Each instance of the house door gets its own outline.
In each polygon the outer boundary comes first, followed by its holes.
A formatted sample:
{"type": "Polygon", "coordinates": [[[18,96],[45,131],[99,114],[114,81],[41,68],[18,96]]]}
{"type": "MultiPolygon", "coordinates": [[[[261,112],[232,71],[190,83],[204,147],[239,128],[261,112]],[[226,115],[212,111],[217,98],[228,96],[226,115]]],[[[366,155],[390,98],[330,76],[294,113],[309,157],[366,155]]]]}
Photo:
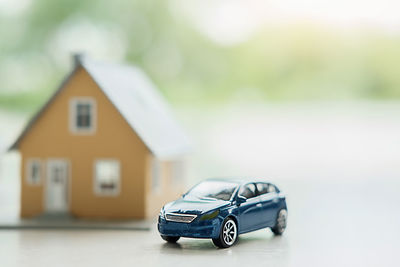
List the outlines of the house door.
{"type": "Polygon", "coordinates": [[[46,194],[46,212],[66,212],[68,208],[68,162],[64,160],[60,160],[48,160],[47,165],[47,171],[46,194]]]}

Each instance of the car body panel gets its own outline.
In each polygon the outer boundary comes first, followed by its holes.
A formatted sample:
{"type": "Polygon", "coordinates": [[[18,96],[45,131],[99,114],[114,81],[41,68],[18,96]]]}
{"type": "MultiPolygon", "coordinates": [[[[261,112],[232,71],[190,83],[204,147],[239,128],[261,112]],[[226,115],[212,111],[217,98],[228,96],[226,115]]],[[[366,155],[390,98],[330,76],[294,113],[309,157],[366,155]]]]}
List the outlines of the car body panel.
{"type": "Polygon", "coordinates": [[[260,201],[259,197],[254,197],[250,199],[238,206],[239,216],[239,233],[242,232],[256,228],[262,224],[262,205],[260,201]]]}
{"type": "Polygon", "coordinates": [[[261,212],[263,217],[266,218],[265,223],[266,225],[270,225],[275,222],[276,218],[276,213],[277,215],[280,200],[277,194],[278,193],[269,193],[259,196],[261,204],[262,204],[262,212],[261,212]]]}
{"type": "Polygon", "coordinates": [[[186,196],[174,201],[169,203],[164,206],[171,213],[194,214],[198,215],[211,210],[217,209],[230,204],[230,202],[221,200],[211,199],[202,199],[186,196]]]}

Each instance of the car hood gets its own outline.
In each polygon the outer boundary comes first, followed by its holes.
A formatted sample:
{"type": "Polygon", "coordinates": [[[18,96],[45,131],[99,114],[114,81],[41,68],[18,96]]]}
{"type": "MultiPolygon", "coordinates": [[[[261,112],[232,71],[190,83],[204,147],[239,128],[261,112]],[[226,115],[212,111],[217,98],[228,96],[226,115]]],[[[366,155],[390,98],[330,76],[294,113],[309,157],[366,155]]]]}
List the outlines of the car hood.
{"type": "Polygon", "coordinates": [[[193,197],[186,196],[174,201],[169,203],[164,206],[164,211],[167,213],[178,213],[197,214],[195,215],[206,213],[209,211],[216,209],[221,208],[230,204],[230,202],[228,201],[213,199],[205,199],[193,197]]]}

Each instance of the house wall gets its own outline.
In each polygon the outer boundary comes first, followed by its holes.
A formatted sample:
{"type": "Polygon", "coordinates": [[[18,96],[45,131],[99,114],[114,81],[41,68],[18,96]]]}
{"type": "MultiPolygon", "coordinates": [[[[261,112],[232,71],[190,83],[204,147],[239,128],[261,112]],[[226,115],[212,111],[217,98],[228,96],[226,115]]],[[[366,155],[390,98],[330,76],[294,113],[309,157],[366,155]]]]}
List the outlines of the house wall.
{"type": "Polygon", "coordinates": [[[174,163],[179,162],[185,165],[184,159],[167,160],[161,161],[160,184],[158,188],[154,189],[152,185],[154,177],[152,165],[154,160],[157,160],[150,153],[147,158],[147,168],[148,170],[146,178],[146,217],[153,217],[158,214],[160,210],[165,204],[178,198],[183,193],[185,188],[184,179],[185,173],[183,171],[178,174],[179,177],[172,177],[177,175],[176,170],[174,170],[174,163]]]}
{"type": "MultiPolygon", "coordinates": [[[[147,184],[149,151],[118,111],[110,102],[85,70],[80,67],[66,84],[64,88],[36,121],[27,134],[20,142],[19,147],[22,156],[21,173],[21,216],[26,217],[39,214],[44,211],[45,196],[44,187],[46,163],[48,159],[57,158],[68,159],[70,166],[69,195],[69,212],[74,215],[83,217],[142,218],[157,212],[152,210],[156,205],[151,201],[151,207],[146,205],[148,189],[147,184]],[[69,127],[69,102],[71,98],[79,96],[95,98],[97,105],[97,128],[94,135],[77,135],[70,132],[69,127]],[[94,192],[94,161],[99,158],[119,159],[121,176],[120,192],[118,196],[97,196],[94,192]],[[38,158],[42,160],[43,177],[41,185],[29,185],[26,180],[26,163],[29,158],[38,158]]],[[[161,202],[161,197],[156,199],[161,202]]]]}

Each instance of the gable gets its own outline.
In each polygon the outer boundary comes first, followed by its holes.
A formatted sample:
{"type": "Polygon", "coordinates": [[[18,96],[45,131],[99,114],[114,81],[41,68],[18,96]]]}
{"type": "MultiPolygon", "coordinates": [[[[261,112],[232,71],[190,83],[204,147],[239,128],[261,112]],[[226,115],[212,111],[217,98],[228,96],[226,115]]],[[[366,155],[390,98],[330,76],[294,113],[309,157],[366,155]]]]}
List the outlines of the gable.
{"type": "MultiPolygon", "coordinates": [[[[61,94],[66,86],[76,79],[77,73],[83,71],[90,77],[92,82],[106,97],[130,127],[140,138],[150,151],[156,156],[160,158],[171,157],[185,153],[188,148],[188,140],[174,120],[166,104],[151,82],[141,70],[133,67],[99,63],[85,59],[78,62],[74,70],[67,78],[56,92],[34,117],[11,148],[16,149],[22,140],[40,119],[44,112],[46,112],[55,99],[61,94]]],[[[78,81],[77,87],[85,85],[78,81]]]]}
{"type": "Polygon", "coordinates": [[[116,144],[122,150],[129,147],[135,151],[148,151],[145,145],[137,135],[130,127],[104,94],[83,67],[78,69],[70,77],[63,87],[39,113],[34,122],[20,139],[18,145],[21,150],[57,156],[57,157],[69,154],[69,150],[80,150],[90,148],[99,147],[95,154],[100,157],[103,154],[107,154],[111,147],[115,148],[116,144]],[[70,106],[71,102],[82,98],[90,98],[96,103],[97,123],[95,132],[88,134],[78,134],[71,131],[70,126],[71,111],[70,106]]]}

